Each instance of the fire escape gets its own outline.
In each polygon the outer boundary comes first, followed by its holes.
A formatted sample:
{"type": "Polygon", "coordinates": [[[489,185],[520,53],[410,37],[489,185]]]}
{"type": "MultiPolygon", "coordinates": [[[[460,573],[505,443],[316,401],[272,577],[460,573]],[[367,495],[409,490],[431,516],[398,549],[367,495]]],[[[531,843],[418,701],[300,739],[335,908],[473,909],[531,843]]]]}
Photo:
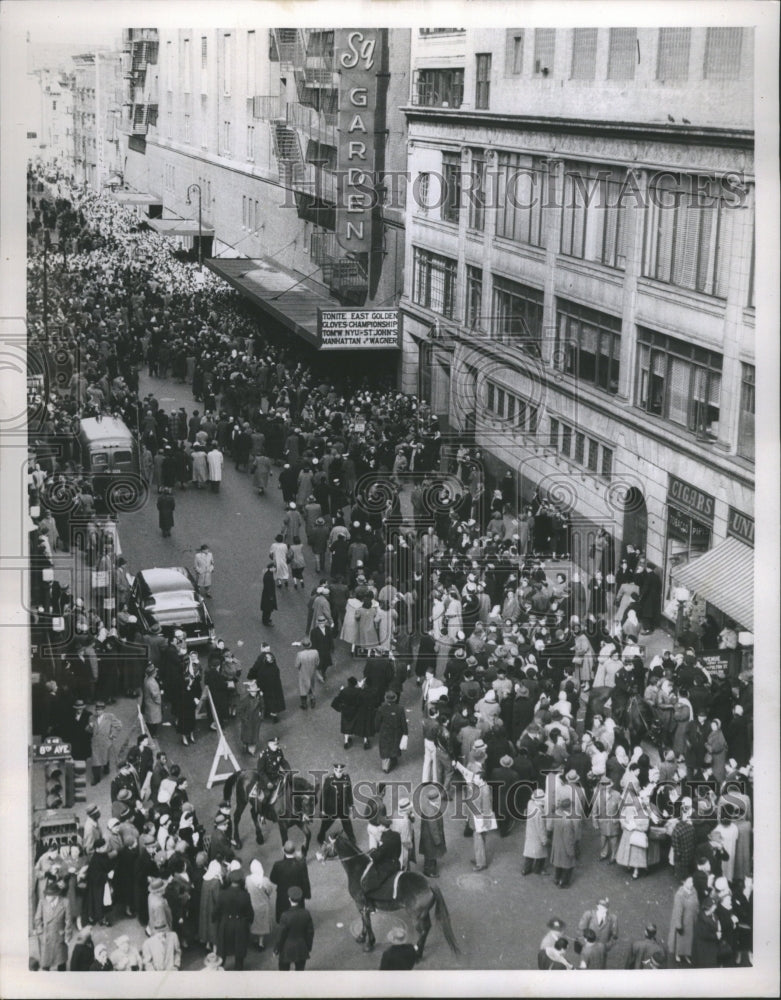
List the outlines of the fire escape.
{"type": "Polygon", "coordinates": [[[157,64],[159,43],[157,29],[123,29],[123,48],[125,67],[124,78],[126,82],[125,117],[123,127],[132,136],[146,137],[149,127],[157,125],[158,105],[151,91],[151,80],[148,84],[148,67],[157,64]]]}
{"type": "Polygon", "coordinates": [[[338,244],[335,233],[338,181],[336,171],[338,95],[339,77],[335,70],[333,30],[281,28],[270,30],[271,60],[279,63],[280,78],[295,87],[295,101],[276,95],[255,97],[253,104],[254,117],[269,122],[273,147],[279,168],[280,184],[294,192],[300,218],[313,222],[315,227],[310,239],[310,259],[321,269],[323,282],[339,300],[359,303],[364,301],[368,288],[367,261],[346,253],[338,244]]]}

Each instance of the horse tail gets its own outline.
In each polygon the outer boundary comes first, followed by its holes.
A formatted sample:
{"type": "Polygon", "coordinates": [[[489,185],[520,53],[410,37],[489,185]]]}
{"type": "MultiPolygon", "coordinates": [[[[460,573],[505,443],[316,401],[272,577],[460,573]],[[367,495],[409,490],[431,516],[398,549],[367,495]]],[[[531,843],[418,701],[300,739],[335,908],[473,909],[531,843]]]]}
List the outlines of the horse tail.
{"type": "Polygon", "coordinates": [[[437,885],[430,885],[430,887],[435,899],[435,917],[441,924],[445,938],[450,948],[454,954],[460,954],[453,931],[447,906],[441,890],[437,885]]]}
{"type": "Polygon", "coordinates": [[[223,789],[224,795],[224,799],[228,802],[230,802],[234,787],[241,772],[234,772],[227,779],[223,789]]]}

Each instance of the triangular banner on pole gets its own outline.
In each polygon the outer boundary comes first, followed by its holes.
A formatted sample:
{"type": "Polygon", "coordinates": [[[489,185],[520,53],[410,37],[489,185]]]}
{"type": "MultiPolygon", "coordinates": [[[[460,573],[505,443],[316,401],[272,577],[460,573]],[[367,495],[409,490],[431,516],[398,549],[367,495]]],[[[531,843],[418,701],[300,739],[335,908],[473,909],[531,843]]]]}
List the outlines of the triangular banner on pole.
{"type": "Polygon", "coordinates": [[[211,708],[213,720],[216,726],[219,737],[218,743],[208,779],[206,785],[207,789],[211,789],[215,783],[227,780],[232,774],[241,770],[233,752],[228,743],[217,715],[209,688],[205,686],[205,692],[211,708]],[[233,771],[218,774],[219,763],[225,757],[233,766],[233,771]]]}

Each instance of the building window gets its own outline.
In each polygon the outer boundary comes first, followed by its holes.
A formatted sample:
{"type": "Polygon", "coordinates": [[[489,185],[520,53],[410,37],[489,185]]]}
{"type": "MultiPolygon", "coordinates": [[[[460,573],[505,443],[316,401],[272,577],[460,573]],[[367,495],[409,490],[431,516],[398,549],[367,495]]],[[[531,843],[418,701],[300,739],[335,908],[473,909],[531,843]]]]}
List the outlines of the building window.
{"type": "Polygon", "coordinates": [[[482,314],[482,298],[483,284],[482,269],[468,264],[466,270],[466,326],[471,330],[484,330],[484,326],[482,314]]]}
{"type": "Polygon", "coordinates": [[[452,318],[455,298],[456,261],[434,253],[414,247],[413,301],[448,318],[452,318]]]}
{"type": "Polygon", "coordinates": [[[471,157],[471,171],[469,192],[467,192],[469,200],[469,214],[468,225],[470,229],[483,232],[485,223],[486,183],[486,162],[482,150],[473,150],[471,157]]]}
{"type": "Polygon", "coordinates": [[[567,423],[562,423],[562,431],[561,450],[562,454],[568,457],[571,455],[572,439],[572,429],[567,423]]]}
{"type": "Polygon", "coordinates": [[[489,109],[490,93],[490,84],[492,57],[490,53],[480,53],[476,55],[476,77],[475,108],[485,110],[489,109]]]}
{"type": "Polygon", "coordinates": [[[255,217],[255,229],[260,228],[261,220],[260,221],[259,203],[256,199],[254,203],[255,217]]]}
{"type": "Polygon", "coordinates": [[[166,135],[169,140],[173,138],[173,115],[171,111],[168,111],[166,117],[166,135]]]}
{"type": "Polygon", "coordinates": [[[413,100],[416,104],[425,106],[440,107],[460,108],[463,100],[464,80],[464,69],[447,69],[425,69],[420,71],[417,78],[413,100]]]}
{"type": "Polygon", "coordinates": [[[257,65],[257,59],[256,32],[253,30],[247,32],[247,85],[246,92],[248,97],[254,97],[257,91],[256,81],[257,65]]]}
{"type": "Polygon", "coordinates": [[[488,411],[509,423],[519,430],[532,435],[537,433],[539,413],[537,406],[517,396],[489,380],[486,381],[486,407],[488,411]]]}
{"type": "Polygon", "coordinates": [[[224,155],[230,155],[231,151],[231,125],[230,121],[223,121],[223,149],[222,151],[224,155]]]}
{"type": "Polygon", "coordinates": [[[540,159],[502,151],[497,156],[496,177],[496,202],[497,206],[496,235],[520,243],[541,247],[545,246],[545,233],[544,216],[549,190],[549,171],[540,159]]]}
{"type": "Polygon", "coordinates": [[[247,228],[247,197],[242,195],[242,228],[245,229],[247,228]]]}
{"type": "Polygon", "coordinates": [[[431,174],[428,172],[422,172],[418,174],[416,183],[413,187],[413,195],[414,195],[417,214],[427,215],[429,210],[429,205],[431,174]]]}
{"type": "Polygon", "coordinates": [[[447,34],[455,34],[464,33],[465,29],[463,28],[420,28],[419,33],[422,37],[434,35],[447,34]]]}
{"type": "Polygon", "coordinates": [[[755,228],[752,228],[752,234],[751,251],[749,277],[747,301],[747,307],[753,309],[755,305],[754,297],[755,293],[755,257],[756,241],[755,228]]]}
{"type": "Polygon", "coordinates": [[[223,39],[223,94],[228,97],[231,92],[231,87],[233,67],[232,51],[233,39],[231,34],[225,33],[223,39]]]}
{"type": "Polygon", "coordinates": [[[573,33],[573,41],[571,75],[571,79],[580,80],[593,80],[595,76],[598,29],[594,28],[574,28],[573,33]]]}
{"type": "Polygon", "coordinates": [[[635,67],[638,61],[637,28],[610,28],[609,33],[608,80],[632,80],[635,76],[635,67]]]}
{"type": "Polygon", "coordinates": [[[626,259],[626,233],[624,195],[626,171],[614,168],[590,164],[568,164],[564,175],[564,195],[561,218],[561,253],[580,259],[596,261],[610,267],[624,269],[626,259]]]}
{"type": "Polygon", "coordinates": [[[255,157],[255,126],[247,126],[246,145],[246,156],[249,161],[254,161],[255,157]]]}
{"type": "Polygon", "coordinates": [[[191,141],[191,116],[186,114],[184,117],[184,141],[188,143],[191,141]]]}
{"type": "Polygon", "coordinates": [[[559,438],[560,424],[557,418],[550,417],[549,436],[549,446],[557,452],[559,449],[559,438]]]}
{"type": "Polygon", "coordinates": [[[701,436],[712,438],[718,437],[722,359],[721,355],[643,328],[638,328],[638,374],[636,403],[645,411],[669,421],[701,436]]]}
{"type": "Polygon", "coordinates": [[[613,457],[613,453],[612,449],[603,446],[602,451],[601,474],[602,478],[608,481],[612,478],[613,457]]]}
{"type": "Polygon", "coordinates": [[[201,145],[205,150],[208,146],[209,127],[207,115],[207,98],[202,96],[201,101],[200,123],[201,125],[201,145]]]}
{"type": "Polygon", "coordinates": [[[191,61],[191,54],[190,39],[186,37],[183,41],[183,93],[190,93],[191,87],[192,66],[191,61]]]}
{"type": "Polygon", "coordinates": [[[248,228],[250,232],[254,232],[255,228],[255,217],[252,199],[248,199],[248,228]]]}
{"type": "Polygon", "coordinates": [[[597,441],[591,438],[587,438],[587,467],[590,471],[597,472],[598,468],[598,461],[599,445],[597,441]]]}
{"type": "Polygon", "coordinates": [[[657,71],[657,80],[661,82],[672,81],[688,81],[690,45],[691,41],[691,28],[661,28],[659,36],[657,71]]]}
{"type": "Polygon", "coordinates": [[[755,434],[754,430],[755,412],[755,366],[743,363],[742,368],[741,395],[738,444],[737,449],[738,455],[753,462],[755,458],[755,434]]]}
{"type": "Polygon", "coordinates": [[[543,291],[503,278],[495,276],[493,286],[493,328],[491,332],[493,339],[537,352],[542,336],[543,308],[543,291]]]}
{"type": "Polygon", "coordinates": [[[740,77],[740,70],[743,32],[743,28],[707,28],[704,74],[704,79],[719,80],[734,80],[740,77]]]}
{"type": "Polygon", "coordinates": [[[456,153],[444,153],[442,159],[442,172],[444,189],[442,193],[442,202],[441,215],[442,221],[458,224],[461,200],[461,156],[456,153]]]}
{"type": "Polygon", "coordinates": [[[523,70],[523,49],[524,33],[523,29],[506,29],[506,36],[505,63],[505,76],[514,76],[521,75],[523,70]]]}
{"type": "Polygon", "coordinates": [[[534,29],[534,66],[533,71],[535,76],[547,77],[553,72],[554,64],[556,29],[538,29],[534,29]]]}
{"type": "Polygon", "coordinates": [[[207,67],[207,63],[208,45],[207,36],[201,36],[201,69],[205,71],[207,67]]]}
{"type": "Polygon", "coordinates": [[[726,298],[730,264],[734,212],[724,197],[720,183],[716,179],[662,174],[651,182],[646,222],[643,275],[653,279],[719,298],[726,298]]]}
{"type": "Polygon", "coordinates": [[[557,327],[554,363],[558,369],[612,394],[618,391],[619,379],[621,319],[580,306],[562,299],[557,299],[557,327]]]}

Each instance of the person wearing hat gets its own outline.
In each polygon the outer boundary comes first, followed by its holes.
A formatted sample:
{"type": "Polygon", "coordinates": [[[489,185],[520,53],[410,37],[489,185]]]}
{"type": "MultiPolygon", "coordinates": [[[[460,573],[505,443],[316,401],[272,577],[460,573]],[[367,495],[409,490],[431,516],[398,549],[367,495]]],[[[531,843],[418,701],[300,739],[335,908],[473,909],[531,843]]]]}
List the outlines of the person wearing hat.
{"type": "Polygon", "coordinates": [[[110,758],[116,740],[123,728],[122,723],[113,713],[107,712],[105,702],[101,700],[96,702],[95,711],[92,718],[91,747],[92,777],[92,786],[97,785],[100,781],[102,776],[109,774],[110,758]]]}
{"type": "Polygon", "coordinates": [[[492,791],[494,812],[496,816],[500,837],[504,838],[511,833],[517,816],[516,793],[519,780],[519,776],[513,768],[513,759],[509,754],[505,754],[500,757],[498,765],[489,771],[489,781],[492,791]]]}
{"type": "Polygon", "coordinates": [[[262,624],[267,627],[272,627],[271,615],[277,608],[277,602],[275,580],[275,563],[272,559],[267,565],[262,580],[262,590],[260,603],[260,607],[262,618],[262,624]]]}
{"type": "Polygon", "coordinates": [[[108,972],[113,971],[113,966],[110,960],[108,953],[107,945],[105,941],[96,941],[94,947],[94,953],[93,960],[88,971],[93,971],[108,972]]]}
{"type": "Polygon", "coordinates": [[[110,958],[114,971],[140,971],[142,967],[142,962],[141,955],[137,948],[131,944],[130,938],[127,934],[123,934],[114,940],[115,950],[111,953],[110,958]]]}
{"type": "Polygon", "coordinates": [[[609,911],[609,901],[608,897],[601,897],[595,907],[584,912],[579,922],[578,927],[580,934],[584,935],[586,931],[592,931],[595,936],[595,940],[603,945],[606,953],[610,952],[618,940],[618,921],[617,916],[609,911]]]}
{"type": "Polygon", "coordinates": [[[207,454],[208,478],[212,493],[219,493],[222,477],[224,457],[215,438],[212,442],[207,454]]]}
{"type": "Polygon", "coordinates": [[[273,953],[278,956],[278,967],[280,971],[289,971],[292,965],[296,971],[303,971],[310,956],[314,940],[314,924],[310,913],[303,906],[304,893],[299,886],[291,886],[288,892],[289,907],[282,914],[279,923],[279,937],[273,953]]]}
{"type": "Polygon", "coordinates": [[[554,814],[548,816],[547,827],[552,836],[550,861],[554,869],[554,883],[561,888],[569,887],[580,850],[580,819],[574,815],[573,803],[570,798],[563,798],[556,803],[554,814]]]}
{"type": "Polygon", "coordinates": [[[54,870],[47,874],[43,891],[39,898],[33,921],[33,929],[38,945],[38,956],[40,968],[44,970],[56,969],[58,971],[65,971],[68,955],[67,941],[72,935],[74,920],[67,894],[65,878],[54,870]]]}
{"type": "Polygon", "coordinates": [[[335,821],[339,820],[345,833],[353,843],[357,843],[352,823],[353,805],[353,797],[352,782],[347,772],[345,763],[338,761],[333,761],[331,773],[325,776],[321,788],[320,800],[321,818],[320,826],[317,836],[317,842],[321,847],[324,842],[326,833],[335,821]]]}
{"type": "Polygon", "coordinates": [[[242,971],[249,943],[250,929],[254,916],[249,893],[245,886],[245,875],[237,862],[232,862],[228,877],[228,883],[218,894],[213,913],[213,920],[217,927],[217,953],[223,961],[230,955],[235,955],[235,971],[242,971]]]}
{"type": "Polygon", "coordinates": [[[164,877],[154,877],[149,880],[147,905],[148,913],[147,933],[151,934],[161,923],[165,923],[168,929],[172,929],[172,915],[170,907],[165,895],[168,882],[164,877]]]}
{"type": "Polygon", "coordinates": [[[391,818],[391,828],[400,834],[402,847],[400,861],[401,870],[408,871],[411,865],[416,862],[414,838],[414,815],[410,799],[404,797],[399,800],[397,814],[391,818]]]}
{"type": "Polygon", "coordinates": [[[301,641],[301,648],[296,657],[295,666],[298,676],[298,686],[300,706],[302,710],[315,707],[315,675],[320,662],[320,657],[318,651],[312,648],[311,638],[307,637],[301,641]]]}
{"type": "Polygon", "coordinates": [[[437,784],[431,783],[422,787],[419,810],[420,828],[418,847],[419,852],[423,859],[423,875],[432,878],[439,878],[438,860],[444,856],[447,850],[446,845],[443,815],[444,811],[440,790],[437,784]]]}
{"type": "Polygon", "coordinates": [[[239,736],[244,748],[245,752],[254,755],[256,754],[264,708],[258,685],[255,680],[250,680],[245,683],[246,692],[239,704],[237,714],[239,722],[239,736]]]}
{"type": "Polygon", "coordinates": [[[383,702],[377,709],[375,713],[374,726],[378,736],[379,751],[383,773],[388,773],[396,767],[400,751],[406,748],[408,733],[406,714],[398,703],[398,697],[394,691],[386,690],[383,702]]]}
{"type": "Polygon", "coordinates": [[[194,566],[196,577],[196,583],[198,590],[204,597],[211,598],[211,590],[214,567],[214,557],[208,545],[204,542],[194,557],[194,566]]]}
{"type": "Polygon", "coordinates": [[[171,971],[181,969],[181,947],[178,935],[170,928],[164,917],[158,917],[151,927],[151,932],[143,944],[141,954],[142,969],[146,971],[171,971]]]}
{"type": "Polygon", "coordinates": [[[376,817],[377,826],[382,828],[378,845],[369,851],[370,862],[365,869],[361,877],[360,884],[365,895],[370,898],[388,879],[392,879],[400,869],[402,849],[401,837],[397,830],[392,829],[391,820],[388,816],[380,813],[376,817]]]}
{"type": "Polygon", "coordinates": [[[274,566],[274,575],[278,589],[284,585],[288,589],[290,576],[289,565],[289,549],[284,540],[283,535],[280,533],[275,536],[275,540],[271,545],[269,551],[269,558],[274,566]]]}
{"type": "Polygon", "coordinates": [[[524,860],[522,875],[527,876],[533,872],[540,875],[544,874],[549,851],[550,833],[547,822],[548,816],[548,811],[545,792],[541,789],[537,789],[532,793],[527,806],[523,854],[524,860]]]}
{"type": "Polygon", "coordinates": [[[269,873],[269,881],[276,886],[276,893],[275,916],[278,924],[282,915],[290,906],[290,891],[294,886],[300,890],[304,901],[311,899],[311,889],[306,862],[301,858],[297,856],[294,844],[288,840],[283,846],[283,858],[275,861],[269,873]]]}
{"type": "Polygon", "coordinates": [[[645,928],[645,933],[643,938],[632,943],[628,952],[624,967],[627,971],[650,967],[646,964],[656,956],[661,955],[660,964],[651,967],[661,968],[666,964],[666,946],[657,938],[657,926],[653,923],[648,923],[645,928]]]}
{"type": "Polygon", "coordinates": [[[95,841],[93,854],[90,858],[87,866],[85,891],[82,902],[82,923],[97,924],[102,923],[108,927],[109,921],[110,903],[108,912],[104,900],[106,885],[109,873],[114,868],[114,861],[109,857],[107,841],[103,837],[95,841]]]}
{"type": "Polygon", "coordinates": [[[319,680],[324,684],[328,668],[333,664],[334,633],[333,624],[329,614],[319,613],[315,620],[315,626],[311,631],[309,635],[312,648],[319,654],[319,664],[316,673],[319,680]]]}
{"type": "Polygon", "coordinates": [[[172,529],[174,526],[174,514],[176,503],[173,493],[170,487],[166,486],[161,486],[159,490],[159,495],[157,499],[158,521],[163,538],[170,538],[172,529]]]}
{"type": "Polygon", "coordinates": [[[606,861],[610,864],[615,862],[619,836],[621,832],[620,816],[621,804],[621,794],[614,786],[610,778],[603,776],[599,780],[591,813],[593,827],[599,832],[601,844],[600,851],[600,860],[606,861]]]}
{"type": "Polygon", "coordinates": [[[353,675],[347,678],[347,684],[342,686],[336,696],[331,703],[331,708],[340,712],[340,729],[344,742],[344,748],[348,749],[352,746],[353,736],[363,740],[364,749],[370,749],[370,738],[374,733],[372,722],[374,713],[374,702],[371,694],[353,675]]]}
{"type": "Polygon", "coordinates": [[[204,958],[204,963],[202,971],[219,972],[225,971],[222,959],[214,952],[209,952],[204,958]]]}
{"type": "Polygon", "coordinates": [[[148,664],[143,686],[143,716],[150,735],[155,736],[163,718],[162,711],[162,691],[157,676],[157,667],[153,664],[148,664]]]}
{"type": "Polygon", "coordinates": [[[63,723],[62,728],[62,737],[71,744],[73,761],[86,762],[91,756],[91,723],[92,715],[87,709],[84,700],[79,697],[73,702],[73,711],[63,723]]]}
{"type": "Polygon", "coordinates": [[[401,927],[395,927],[389,932],[388,939],[392,944],[383,951],[379,967],[381,971],[405,971],[413,969],[420,957],[417,946],[407,942],[407,932],[401,927]]]}
{"type": "Polygon", "coordinates": [[[88,857],[92,854],[96,840],[104,838],[100,823],[101,812],[97,804],[93,803],[87,807],[82,836],[82,845],[84,854],[88,857]]]}
{"type": "Polygon", "coordinates": [[[557,937],[550,945],[545,948],[541,948],[538,952],[537,961],[539,970],[556,971],[570,970],[574,968],[573,964],[568,961],[565,954],[569,943],[567,939],[563,937],[557,937]]]}
{"type": "Polygon", "coordinates": [[[693,807],[691,799],[685,797],[680,800],[680,816],[671,833],[671,848],[675,877],[680,883],[692,874],[697,844],[697,837],[692,818],[693,807]]]}

